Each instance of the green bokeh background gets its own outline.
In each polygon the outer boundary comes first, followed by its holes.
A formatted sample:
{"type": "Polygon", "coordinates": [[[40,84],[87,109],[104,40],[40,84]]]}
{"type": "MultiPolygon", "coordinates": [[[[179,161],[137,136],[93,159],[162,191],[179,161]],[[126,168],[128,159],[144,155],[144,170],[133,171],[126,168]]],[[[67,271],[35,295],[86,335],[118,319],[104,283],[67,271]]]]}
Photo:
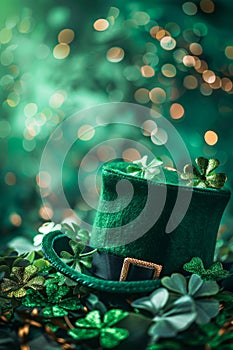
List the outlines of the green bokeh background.
{"type": "MultiPolygon", "coordinates": [[[[176,128],[182,137],[193,159],[197,156],[216,157],[221,161],[221,170],[228,174],[228,187],[232,189],[233,181],[232,117],[233,99],[232,78],[233,72],[232,1],[215,1],[207,0],[187,2],[183,1],[87,1],[24,1],[2,0],[0,15],[0,95],[1,103],[0,126],[0,178],[1,200],[0,205],[1,227],[1,242],[5,243],[17,237],[24,237],[30,241],[41,224],[48,219],[41,209],[43,205],[37,180],[41,155],[50,135],[58,124],[74,113],[88,107],[107,102],[128,102],[142,104],[168,119],[176,128]],[[65,29],[71,29],[74,33],[74,39],[69,43],[70,53],[65,58],[57,59],[54,49],[58,43],[58,34],[65,29]],[[184,64],[183,56],[196,56],[196,65],[201,59],[206,69],[211,70],[216,78],[215,85],[203,80],[202,72],[196,66],[184,64]],[[154,26],[155,34],[160,30],[163,36],[173,36],[176,46],[171,49],[162,45],[159,39],[149,33],[154,26]],[[173,119],[170,110],[174,102],[184,107],[184,115],[178,119],[173,119]],[[206,143],[204,136],[209,129],[218,135],[218,142],[211,146],[206,143]],[[155,100],[149,92],[155,88],[161,88],[166,94],[166,98],[161,101],[155,100]],[[97,19],[105,19],[110,24],[106,30],[98,31],[93,26],[97,19]],[[202,49],[202,53],[197,55],[189,48],[192,43],[198,43],[202,49]],[[152,66],[153,76],[146,78],[142,66],[152,66]],[[172,65],[174,76],[168,77],[164,67],[165,63],[172,65]],[[109,50],[118,47],[118,56],[112,59],[109,50]],[[189,79],[195,83],[190,87],[189,79]]],[[[71,206],[81,218],[93,217],[92,212],[84,203],[77,189],[76,182],[76,175],[82,159],[88,150],[107,138],[121,137],[134,139],[145,145],[156,154],[163,156],[169,166],[172,160],[162,147],[154,144],[150,136],[126,127],[104,129],[87,141],[81,141],[72,148],[64,164],[64,188],[71,206]]],[[[232,226],[233,207],[231,201],[224,215],[221,231],[231,235],[233,231],[232,226]]],[[[98,158],[96,164],[92,166],[94,173],[98,167],[98,158]]],[[[156,123],[156,117],[149,118],[156,123]]]]}

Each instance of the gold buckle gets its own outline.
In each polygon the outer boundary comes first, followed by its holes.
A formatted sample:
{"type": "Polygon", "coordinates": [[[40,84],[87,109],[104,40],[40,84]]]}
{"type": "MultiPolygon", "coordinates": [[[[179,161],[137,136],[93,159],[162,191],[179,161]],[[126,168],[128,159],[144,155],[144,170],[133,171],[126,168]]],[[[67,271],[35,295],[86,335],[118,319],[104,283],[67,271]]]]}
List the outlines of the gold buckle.
{"type": "Polygon", "coordinates": [[[158,278],[160,274],[162,269],[162,265],[159,265],[154,263],[127,257],[126,259],[125,257],[123,264],[120,276],[119,281],[125,281],[128,275],[129,269],[131,264],[132,264],[143,267],[151,268],[155,269],[154,274],[152,279],[156,279],[158,278]]]}

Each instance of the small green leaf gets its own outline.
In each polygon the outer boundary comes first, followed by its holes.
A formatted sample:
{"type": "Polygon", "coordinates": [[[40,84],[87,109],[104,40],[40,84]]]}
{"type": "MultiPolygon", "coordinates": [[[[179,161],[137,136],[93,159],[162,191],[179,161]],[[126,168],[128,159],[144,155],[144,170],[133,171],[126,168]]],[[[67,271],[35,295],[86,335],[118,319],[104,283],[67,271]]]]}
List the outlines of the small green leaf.
{"type": "Polygon", "coordinates": [[[120,309],[112,309],[105,314],[104,319],[104,325],[112,326],[113,325],[117,323],[121,320],[128,316],[128,312],[126,312],[120,309]]]}
{"type": "Polygon", "coordinates": [[[186,280],[184,276],[178,273],[175,273],[170,276],[169,278],[168,276],[162,278],[161,282],[163,286],[172,291],[183,295],[187,293],[187,284],[186,280]]]}
{"type": "Polygon", "coordinates": [[[201,171],[202,176],[203,175],[207,173],[206,172],[208,165],[209,162],[208,159],[207,159],[203,157],[198,157],[200,158],[196,158],[195,161],[196,163],[199,167],[201,171]]]}
{"type": "Polygon", "coordinates": [[[76,326],[83,328],[83,327],[88,328],[101,328],[102,324],[101,316],[99,311],[95,310],[90,312],[89,312],[85,318],[77,320],[75,324],[76,324],[76,326]]]}
{"type": "Polygon", "coordinates": [[[100,343],[103,348],[112,348],[118,345],[120,342],[128,337],[129,333],[126,329],[118,328],[102,328],[100,334],[100,343]]]}
{"type": "Polygon", "coordinates": [[[85,329],[78,328],[74,329],[70,329],[68,332],[69,335],[76,340],[90,339],[91,338],[98,337],[100,333],[100,330],[98,329],[89,329],[91,328],[85,329]]]}

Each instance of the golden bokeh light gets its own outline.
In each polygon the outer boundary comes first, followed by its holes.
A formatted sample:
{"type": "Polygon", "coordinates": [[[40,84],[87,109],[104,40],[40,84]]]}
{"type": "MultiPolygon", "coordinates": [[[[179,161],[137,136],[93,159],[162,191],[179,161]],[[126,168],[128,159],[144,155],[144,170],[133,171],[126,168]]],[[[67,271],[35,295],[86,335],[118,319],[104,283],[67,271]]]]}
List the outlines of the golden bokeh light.
{"type": "Polygon", "coordinates": [[[168,136],[166,131],[164,129],[160,128],[158,129],[154,129],[156,130],[152,131],[151,136],[151,141],[155,144],[160,146],[161,145],[167,144],[166,143],[168,139],[168,136]]]}
{"type": "Polygon", "coordinates": [[[4,179],[6,184],[10,186],[13,186],[16,182],[16,177],[14,173],[10,172],[8,172],[5,176],[5,178],[4,179]]]}
{"type": "Polygon", "coordinates": [[[135,91],[134,96],[135,100],[139,103],[145,104],[149,102],[150,99],[149,94],[149,90],[145,88],[139,88],[139,89],[135,91]]]}
{"type": "Polygon", "coordinates": [[[208,13],[213,13],[215,9],[215,3],[214,5],[213,1],[209,0],[201,0],[200,3],[200,7],[203,12],[208,13]]]}
{"type": "Polygon", "coordinates": [[[210,86],[210,85],[206,83],[202,83],[204,84],[201,84],[200,89],[201,93],[205,96],[210,96],[212,94],[213,90],[210,86]]]}
{"type": "Polygon", "coordinates": [[[61,30],[58,36],[58,41],[59,43],[63,43],[68,44],[73,41],[75,34],[73,30],[71,29],[64,29],[62,30],[61,30]]]}
{"type": "Polygon", "coordinates": [[[189,47],[190,50],[192,54],[196,55],[198,56],[202,54],[203,52],[202,46],[198,43],[191,43],[189,47]]]}
{"type": "Polygon", "coordinates": [[[99,19],[95,21],[93,25],[94,29],[97,31],[104,31],[109,27],[109,23],[108,20],[104,19],[99,19]]]}
{"type": "Polygon", "coordinates": [[[146,120],[143,124],[143,135],[146,136],[150,136],[153,130],[156,131],[154,130],[158,129],[157,124],[152,120],[146,120]]]}
{"type": "Polygon", "coordinates": [[[160,43],[161,47],[166,50],[173,50],[176,46],[176,40],[170,36],[165,36],[161,39],[160,43]]]}
{"type": "Polygon", "coordinates": [[[53,219],[52,218],[54,214],[52,208],[48,205],[43,205],[39,210],[39,215],[40,215],[42,219],[47,220],[53,219]]]}
{"type": "Polygon", "coordinates": [[[94,134],[95,134],[95,130],[93,126],[87,124],[82,126],[78,129],[78,133],[77,134],[79,139],[83,141],[87,141],[93,138],[94,134]]]}
{"type": "Polygon", "coordinates": [[[21,216],[19,214],[15,213],[14,213],[10,215],[10,220],[12,224],[13,225],[17,227],[21,225],[22,221],[21,216]]]}
{"type": "Polygon", "coordinates": [[[147,65],[145,65],[141,67],[141,73],[143,77],[149,78],[154,76],[155,75],[155,71],[154,70],[151,66],[147,65]]]}
{"type": "Polygon", "coordinates": [[[195,67],[194,65],[195,70],[199,73],[203,73],[206,70],[208,70],[208,65],[206,61],[198,59],[199,58],[195,58],[195,67]]]}
{"type": "Polygon", "coordinates": [[[54,47],[53,52],[53,56],[57,59],[62,59],[66,58],[69,54],[70,53],[70,49],[69,45],[68,45],[65,43],[62,43],[58,44],[54,47]]]}
{"type": "Polygon", "coordinates": [[[161,104],[165,102],[166,100],[166,92],[161,88],[153,88],[149,93],[149,97],[152,102],[156,104],[161,104]]]}
{"type": "Polygon", "coordinates": [[[225,49],[225,54],[228,59],[233,59],[233,46],[227,46],[225,49]]]}
{"type": "Polygon", "coordinates": [[[183,117],[184,115],[184,109],[182,105],[178,103],[173,103],[170,108],[170,114],[172,119],[179,119],[183,117]]]}
{"type": "Polygon", "coordinates": [[[209,84],[212,89],[220,89],[222,85],[222,81],[220,77],[216,76],[216,78],[214,82],[209,84]]]}
{"type": "Polygon", "coordinates": [[[196,77],[192,75],[188,75],[186,76],[185,77],[183,83],[184,87],[186,87],[188,89],[193,90],[191,89],[196,89],[198,85],[198,81],[196,77]]]}
{"type": "Polygon", "coordinates": [[[222,80],[222,89],[227,92],[231,91],[232,89],[232,85],[233,87],[232,81],[228,78],[224,77],[222,80]]]}
{"type": "Polygon", "coordinates": [[[37,185],[41,188],[48,188],[50,186],[51,180],[51,176],[48,172],[42,171],[36,176],[36,181],[37,185]]]}
{"type": "Polygon", "coordinates": [[[203,80],[208,83],[211,84],[215,82],[216,78],[216,76],[214,72],[210,70],[205,70],[202,75],[203,80]]]}
{"type": "Polygon", "coordinates": [[[124,161],[133,162],[131,161],[137,160],[141,158],[141,155],[137,149],[133,148],[129,148],[125,150],[124,150],[122,154],[122,159],[123,157],[124,161]]]}
{"type": "Polygon", "coordinates": [[[124,50],[122,48],[118,47],[113,47],[111,48],[110,48],[107,52],[106,56],[108,60],[109,61],[115,63],[117,63],[121,61],[124,57],[124,50]]]}
{"type": "Polygon", "coordinates": [[[183,64],[187,67],[194,67],[196,62],[193,56],[189,55],[185,55],[183,58],[183,64]]]}
{"type": "Polygon", "coordinates": [[[164,64],[161,69],[162,74],[167,77],[170,78],[174,77],[176,74],[176,67],[174,65],[170,64],[164,64]]]}
{"type": "Polygon", "coordinates": [[[218,141],[218,135],[216,134],[217,133],[211,130],[209,130],[205,133],[204,138],[205,142],[209,145],[211,146],[215,145],[218,141]]]}

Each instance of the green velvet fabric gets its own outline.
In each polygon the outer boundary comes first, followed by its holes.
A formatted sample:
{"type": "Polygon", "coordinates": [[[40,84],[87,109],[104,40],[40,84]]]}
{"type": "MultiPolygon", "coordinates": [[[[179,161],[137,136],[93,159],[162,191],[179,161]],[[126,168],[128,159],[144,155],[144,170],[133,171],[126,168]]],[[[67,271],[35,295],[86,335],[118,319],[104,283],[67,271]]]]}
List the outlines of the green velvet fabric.
{"type": "MultiPolygon", "coordinates": [[[[113,162],[105,165],[102,171],[102,188],[100,201],[94,224],[91,240],[91,246],[96,247],[100,250],[121,256],[134,258],[152,262],[163,266],[161,276],[169,274],[173,272],[184,272],[182,268],[185,263],[191,260],[191,258],[197,256],[202,259],[206,267],[212,264],[217,233],[221,218],[224,210],[230,198],[230,192],[226,190],[204,189],[194,188],[191,201],[186,214],[182,221],[174,231],[170,233],[164,233],[176,200],[178,188],[184,191],[191,191],[192,189],[186,186],[177,186],[177,174],[171,171],[165,170],[166,183],[158,183],[154,181],[148,181],[141,178],[126,174],[126,168],[129,163],[121,162],[113,162]],[[155,202],[159,203],[162,199],[163,193],[166,187],[167,192],[165,204],[161,214],[158,219],[152,227],[140,237],[126,244],[122,238],[122,227],[128,224],[128,234],[132,236],[136,228],[133,222],[140,214],[146,204],[148,193],[148,185],[149,183],[155,202]],[[129,180],[133,188],[133,197],[129,202],[129,191],[122,192],[118,199],[116,190],[118,182],[124,179],[129,180]],[[105,243],[105,238],[113,228],[117,228],[111,240],[111,244],[105,243]]],[[[151,207],[147,208],[146,212],[140,218],[140,223],[137,223],[137,231],[139,224],[142,230],[146,225],[150,217],[157,214],[158,206],[155,204],[155,208],[151,207]]]]}

